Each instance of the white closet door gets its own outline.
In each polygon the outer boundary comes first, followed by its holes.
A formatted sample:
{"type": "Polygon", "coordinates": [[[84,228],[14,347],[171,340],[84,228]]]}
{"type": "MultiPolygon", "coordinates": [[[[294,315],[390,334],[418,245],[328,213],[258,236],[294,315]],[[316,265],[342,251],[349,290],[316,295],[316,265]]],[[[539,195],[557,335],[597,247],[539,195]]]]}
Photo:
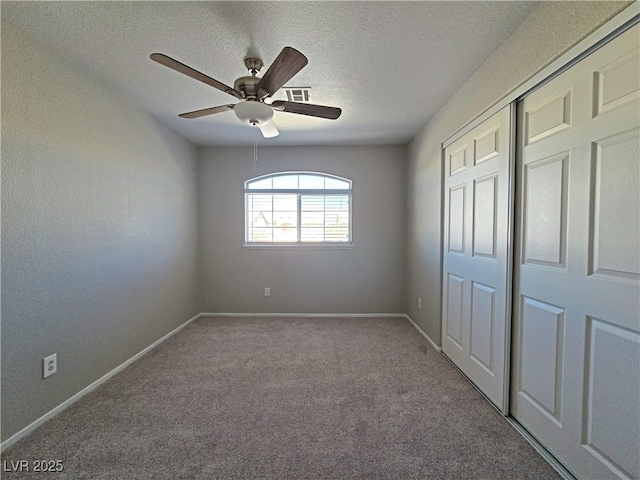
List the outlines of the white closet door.
{"type": "Polygon", "coordinates": [[[636,25],[527,97],[518,105],[517,174],[518,219],[516,231],[511,413],[580,479],[640,478],[640,74],[639,51],[640,27],[636,25]]]}
{"type": "Polygon", "coordinates": [[[497,407],[506,412],[507,393],[505,368],[508,353],[507,334],[507,316],[509,301],[509,239],[511,212],[511,201],[509,189],[511,148],[511,106],[503,109],[445,149],[445,235],[443,269],[443,300],[442,339],[443,351],[486,395],[497,407]]]}

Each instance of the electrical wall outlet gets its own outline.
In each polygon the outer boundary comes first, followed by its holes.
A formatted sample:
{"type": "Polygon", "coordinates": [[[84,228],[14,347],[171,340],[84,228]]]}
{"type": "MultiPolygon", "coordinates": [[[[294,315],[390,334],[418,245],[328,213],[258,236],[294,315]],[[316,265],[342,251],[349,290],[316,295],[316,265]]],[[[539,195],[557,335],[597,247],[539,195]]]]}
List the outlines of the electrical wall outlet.
{"type": "Polygon", "coordinates": [[[55,353],[43,359],[43,378],[47,378],[57,372],[57,353],[55,353]]]}
{"type": "Polygon", "coordinates": [[[421,298],[419,298],[417,299],[418,309],[421,309],[422,307],[422,302],[421,298]]]}
{"type": "Polygon", "coordinates": [[[269,297],[271,295],[270,293],[270,289],[269,287],[265,287],[264,290],[264,295],[265,297],[269,297]]]}

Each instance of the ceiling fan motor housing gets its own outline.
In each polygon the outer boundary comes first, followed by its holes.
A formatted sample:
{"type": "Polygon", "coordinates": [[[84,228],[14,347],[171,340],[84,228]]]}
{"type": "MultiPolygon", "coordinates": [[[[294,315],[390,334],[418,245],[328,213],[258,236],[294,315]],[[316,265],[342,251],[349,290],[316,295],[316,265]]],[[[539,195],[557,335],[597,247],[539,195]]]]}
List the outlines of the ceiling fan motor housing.
{"type": "Polygon", "coordinates": [[[246,100],[235,105],[234,111],[238,118],[245,123],[253,125],[262,125],[270,121],[273,116],[273,111],[270,106],[255,100],[246,100]]]}
{"type": "Polygon", "coordinates": [[[243,93],[244,98],[252,98],[256,97],[256,86],[260,80],[260,77],[254,76],[244,76],[238,78],[234,83],[234,89],[239,91],[243,93]]]}

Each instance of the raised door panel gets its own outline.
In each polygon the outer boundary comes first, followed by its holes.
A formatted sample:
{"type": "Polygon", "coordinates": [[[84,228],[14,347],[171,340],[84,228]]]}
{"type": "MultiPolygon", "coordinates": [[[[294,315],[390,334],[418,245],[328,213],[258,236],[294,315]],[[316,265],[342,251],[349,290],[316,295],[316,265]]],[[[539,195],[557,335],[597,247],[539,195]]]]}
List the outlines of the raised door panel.
{"type": "Polygon", "coordinates": [[[495,362],[493,357],[495,353],[494,347],[495,343],[495,303],[496,289],[492,287],[476,282],[472,282],[471,301],[471,358],[473,359],[491,375],[494,375],[495,362]]]}
{"type": "Polygon", "coordinates": [[[496,237],[497,179],[497,175],[493,175],[480,179],[474,180],[474,207],[473,230],[473,255],[478,255],[493,258],[496,254],[496,237]]]}
{"type": "Polygon", "coordinates": [[[593,220],[594,228],[592,244],[592,273],[638,279],[640,274],[640,165],[638,161],[640,144],[640,129],[633,129],[596,142],[596,171],[595,176],[593,220]]]}
{"type": "Polygon", "coordinates": [[[525,113],[525,141],[527,145],[538,141],[571,127],[571,106],[572,92],[569,87],[559,92],[554,93],[537,104],[529,108],[525,113]]]}
{"type": "Polygon", "coordinates": [[[596,71],[594,75],[594,91],[597,97],[594,106],[594,116],[605,113],[626,104],[637,100],[640,93],[640,47],[637,46],[596,71]]]}
{"type": "Polygon", "coordinates": [[[499,131],[499,127],[490,129],[488,132],[484,132],[474,139],[474,166],[498,156],[500,152],[499,131]]]}
{"type": "Polygon", "coordinates": [[[448,154],[449,175],[454,175],[459,173],[465,170],[467,163],[467,146],[465,145],[460,147],[454,151],[448,154]]]}
{"type": "Polygon", "coordinates": [[[523,209],[524,231],[524,263],[531,263],[557,267],[564,267],[565,263],[567,192],[567,171],[569,155],[566,151],[555,156],[530,162],[524,166],[524,200],[523,209]]]}
{"type": "Polygon", "coordinates": [[[462,349],[463,304],[464,278],[450,273],[448,276],[446,292],[447,292],[447,307],[446,311],[447,319],[447,327],[446,334],[448,338],[452,340],[458,348],[462,349]]]}
{"type": "Polygon", "coordinates": [[[638,374],[638,364],[640,364],[640,337],[638,333],[595,318],[588,318],[586,357],[585,399],[587,407],[584,412],[582,442],[589,453],[602,463],[606,465],[621,478],[640,479],[640,378],[638,374]]]}
{"type": "Polygon", "coordinates": [[[452,187],[449,192],[448,227],[448,244],[450,252],[464,253],[465,213],[465,185],[452,187]]]}
{"type": "Polygon", "coordinates": [[[519,393],[538,408],[541,412],[556,423],[561,424],[562,395],[561,391],[564,348],[564,320],[565,312],[563,308],[548,304],[531,298],[523,297],[521,302],[522,308],[521,318],[522,322],[521,334],[519,339],[520,367],[518,386],[519,393]]]}

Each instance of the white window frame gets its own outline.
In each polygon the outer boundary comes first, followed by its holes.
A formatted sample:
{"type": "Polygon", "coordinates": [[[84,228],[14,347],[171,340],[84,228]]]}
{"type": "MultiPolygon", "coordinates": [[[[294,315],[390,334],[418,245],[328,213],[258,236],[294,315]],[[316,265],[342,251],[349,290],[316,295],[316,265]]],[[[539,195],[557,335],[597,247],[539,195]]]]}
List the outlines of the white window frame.
{"type": "Polygon", "coordinates": [[[353,247],[353,222],[352,218],[353,204],[353,199],[352,195],[353,185],[350,179],[322,172],[308,171],[287,171],[267,174],[249,179],[244,182],[244,248],[280,248],[284,247],[305,248],[335,248],[342,249],[353,247]],[[296,208],[297,218],[296,226],[297,234],[297,242],[255,242],[249,241],[249,232],[248,197],[253,194],[264,194],[268,195],[289,194],[297,195],[297,204],[296,208]],[[349,209],[348,216],[348,241],[333,241],[311,242],[301,240],[301,216],[302,212],[301,204],[303,195],[328,196],[339,195],[348,196],[349,209]],[[251,184],[267,179],[287,176],[298,175],[313,176],[345,182],[349,185],[349,189],[333,189],[329,188],[319,189],[295,188],[268,188],[264,189],[250,188],[251,184]]]}

